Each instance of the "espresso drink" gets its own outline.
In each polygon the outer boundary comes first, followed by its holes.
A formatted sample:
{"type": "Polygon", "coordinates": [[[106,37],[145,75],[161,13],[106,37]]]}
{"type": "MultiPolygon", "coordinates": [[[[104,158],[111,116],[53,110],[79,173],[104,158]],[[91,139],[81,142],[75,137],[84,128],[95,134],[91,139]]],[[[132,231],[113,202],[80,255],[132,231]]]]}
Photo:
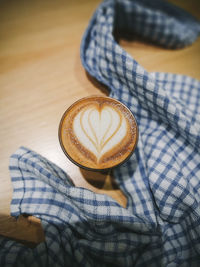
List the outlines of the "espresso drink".
{"type": "Polygon", "coordinates": [[[100,96],[94,96],[81,99],[73,104],[64,114],[61,120],[59,130],[59,137],[61,146],[66,155],[76,164],[84,168],[100,170],[112,168],[124,162],[132,153],[136,145],[138,136],[137,125],[133,115],[128,108],[126,108],[123,104],[116,100],[108,97],[100,96]]]}

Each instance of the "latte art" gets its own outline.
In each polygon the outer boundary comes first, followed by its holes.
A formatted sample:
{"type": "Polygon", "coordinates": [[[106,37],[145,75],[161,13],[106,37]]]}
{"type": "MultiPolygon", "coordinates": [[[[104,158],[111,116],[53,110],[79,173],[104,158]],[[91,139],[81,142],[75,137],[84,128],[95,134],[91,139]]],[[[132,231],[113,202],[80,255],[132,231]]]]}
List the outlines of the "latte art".
{"type": "Polygon", "coordinates": [[[114,99],[100,96],[94,96],[81,99],[72,105],[64,114],[61,121],[59,129],[59,136],[61,145],[65,153],[72,161],[80,166],[91,169],[108,169],[119,164],[129,157],[134,150],[137,140],[137,126],[134,118],[131,112],[122,104],[114,99]]]}
{"type": "Polygon", "coordinates": [[[83,146],[93,153],[94,153],[97,158],[97,160],[108,151],[118,144],[123,139],[126,134],[127,129],[126,124],[125,118],[119,114],[112,108],[107,106],[99,110],[92,107],[84,109],[82,112],[78,113],[74,120],[73,128],[75,134],[77,138],[83,146]]]}

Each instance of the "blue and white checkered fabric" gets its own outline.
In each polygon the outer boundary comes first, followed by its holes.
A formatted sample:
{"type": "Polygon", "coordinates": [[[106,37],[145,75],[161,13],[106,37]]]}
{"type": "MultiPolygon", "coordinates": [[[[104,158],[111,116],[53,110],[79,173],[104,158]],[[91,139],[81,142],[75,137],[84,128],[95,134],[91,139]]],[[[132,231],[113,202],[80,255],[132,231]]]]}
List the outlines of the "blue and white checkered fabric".
{"type": "Polygon", "coordinates": [[[12,215],[17,216],[24,213],[34,215],[41,219],[45,234],[46,240],[34,249],[26,248],[22,245],[4,238],[0,239],[0,266],[113,266],[200,266],[200,82],[187,76],[162,73],[149,73],[118,45],[113,36],[113,32],[120,34],[127,32],[133,36],[137,34],[160,45],[171,48],[180,48],[192,43],[198,37],[200,30],[200,24],[193,18],[183,11],[163,1],[145,1],[109,0],[102,3],[97,9],[84,36],[81,47],[81,56],[83,65],[88,72],[110,89],[110,96],[119,100],[129,107],[136,117],[139,128],[139,141],[136,151],[129,161],[120,167],[115,169],[115,180],[128,199],[127,208],[122,207],[108,196],[94,193],[86,189],[74,187],[73,183],[67,175],[61,169],[34,152],[22,147],[10,158],[10,170],[14,191],[11,206],[12,215]]]}

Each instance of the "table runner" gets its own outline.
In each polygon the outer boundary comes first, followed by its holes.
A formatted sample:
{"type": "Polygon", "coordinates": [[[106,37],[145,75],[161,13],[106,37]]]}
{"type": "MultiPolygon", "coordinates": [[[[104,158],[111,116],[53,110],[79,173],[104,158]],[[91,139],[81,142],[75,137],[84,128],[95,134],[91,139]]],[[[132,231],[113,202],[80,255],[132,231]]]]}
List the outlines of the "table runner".
{"type": "Polygon", "coordinates": [[[200,33],[200,25],[198,21],[184,11],[164,1],[120,1],[108,0],[100,4],[93,16],[84,35],[81,46],[81,57],[83,65],[89,74],[108,87],[110,96],[119,100],[129,107],[135,116],[139,127],[139,140],[135,152],[129,161],[114,170],[115,181],[127,197],[127,207],[123,208],[117,202],[107,195],[97,194],[87,189],[75,187],[70,177],[54,164],[26,147],[19,148],[10,158],[10,171],[13,187],[13,196],[11,206],[11,215],[30,214],[40,218],[45,234],[45,241],[33,249],[27,248],[21,244],[4,238],[0,238],[0,266],[190,266],[199,266],[200,262],[200,140],[200,82],[187,76],[164,73],[149,73],[125,51],[120,47],[116,40],[117,36],[128,34],[134,36],[138,35],[147,40],[171,49],[182,48],[193,43],[200,33]]]}

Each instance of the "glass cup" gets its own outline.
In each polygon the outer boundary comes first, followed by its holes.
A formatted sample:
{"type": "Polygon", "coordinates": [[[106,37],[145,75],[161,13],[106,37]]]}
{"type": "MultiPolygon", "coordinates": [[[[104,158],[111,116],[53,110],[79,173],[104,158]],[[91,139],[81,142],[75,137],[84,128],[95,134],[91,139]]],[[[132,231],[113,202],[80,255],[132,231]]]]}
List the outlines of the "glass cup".
{"type": "Polygon", "coordinates": [[[132,155],[136,147],[138,139],[138,129],[136,120],[131,111],[126,106],[116,99],[104,96],[90,96],[81,99],[72,104],[64,113],[60,121],[58,134],[61,147],[66,156],[75,164],[81,168],[88,170],[95,171],[106,172],[126,162],[132,155]]]}

